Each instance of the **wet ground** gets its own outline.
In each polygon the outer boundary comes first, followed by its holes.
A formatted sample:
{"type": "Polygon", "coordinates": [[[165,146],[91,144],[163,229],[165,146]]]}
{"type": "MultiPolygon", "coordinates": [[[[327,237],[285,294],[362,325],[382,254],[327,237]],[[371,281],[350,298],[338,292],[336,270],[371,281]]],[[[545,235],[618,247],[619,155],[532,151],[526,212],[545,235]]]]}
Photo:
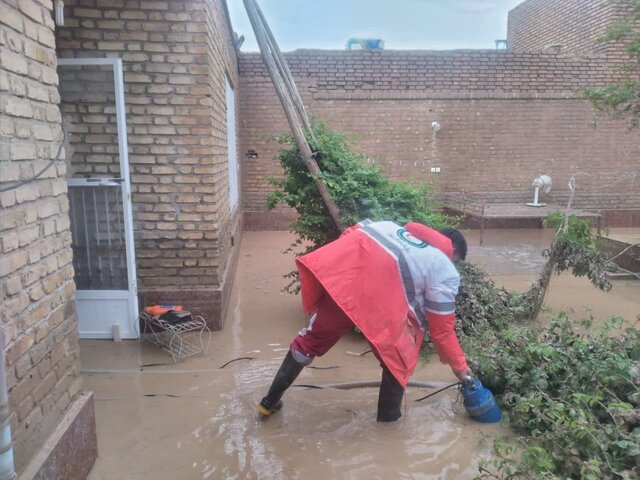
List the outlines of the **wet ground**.
{"type": "MultiPolygon", "coordinates": [[[[419,404],[413,401],[429,391],[408,388],[403,419],[393,425],[375,423],[377,389],[342,390],[293,388],[285,395],[285,409],[266,421],[259,419],[254,406],[265,392],[295,333],[305,324],[298,297],[281,293],[282,275],[292,268],[292,259],[280,254],[292,237],[284,232],[248,232],[244,236],[234,289],[224,331],[214,334],[208,354],[174,364],[168,355],[147,343],[81,340],[84,388],[95,393],[99,457],[89,479],[379,479],[473,479],[479,459],[489,454],[489,447],[478,444],[483,434],[491,436],[509,431],[505,425],[484,425],[470,421],[451,389],[419,404]],[[254,359],[236,361],[221,369],[222,364],[240,356],[254,359]]],[[[538,252],[548,244],[549,232],[541,230],[485,231],[482,248],[478,248],[478,232],[469,232],[470,259],[487,268],[497,282],[514,289],[524,290],[544,263],[538,252]]],[[[547,303],[555,308],[591,306],[595,315],[617,314],[631,318],[640,313],[640,282],[617,281],[611,294],[600,293],[583,280],[564,275],[553,280],[547,303]]],[[[325,357],[317,359],[312,366],[337,368],[305,369],[296,383],[321,385],[336,382],[379,379],[380,369],[372,354],[356,357],[349,353],[367,351],[368,345],[356,334],[344,337],[325,357]]],[[[420,363],[412,379],[451,382],[456,381],[448,368],[433,360],[420,363]]]]}

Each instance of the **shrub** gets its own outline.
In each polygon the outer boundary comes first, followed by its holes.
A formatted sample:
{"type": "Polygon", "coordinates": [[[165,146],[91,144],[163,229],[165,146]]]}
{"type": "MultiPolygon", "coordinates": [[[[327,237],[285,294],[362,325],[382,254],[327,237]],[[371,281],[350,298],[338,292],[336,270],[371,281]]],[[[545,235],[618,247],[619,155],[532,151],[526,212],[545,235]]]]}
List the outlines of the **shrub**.
{"type": "Polygon", "coordinates": [[[508,413],[511,426],[519,436],[515,439],[496,441],[496,458],[482,465],[480,478],[521,479],[556,478],[608,479],[619,478],[638,478],[640,468],[640,330],[630,325],[622,331],[623,321],[616,317],[606,323],[595,336],[583,331],[591,326],[591,320],[579,324],[562,312],[545,328],[537,327],[511,326],[502,330],[486,330],[481,335],[466,338],[464,342],[470,353],[470,363],[485,385],[495,393],[499,402],[508,413]]]}
{"type": "Polygon", "coordinates": [[[629,77],[617,83],[603,86],[586,88],[581,91],[583,97],[589,100],[600,114],[613,118],[621,118],[628,119],[631,128],[640,128],[640,80],[637,76],[640,72],[640,0],[610,0],[603,5],[614,3],[619,5],[619,10],[627,14],[609,26],[604,36],[598,40],[605,42],[623,42],[624,48],[629,58],[621,70],[627,73],[629,77]]]}
{"type": "MultiPolygon", "coordinates": [[[[416,221],[438,229],[455,225],[456,219],[436,212],[438,205],[430,188],[406,182],[394,181],[384,176],[380,168],[368,165],[364,154],[355,152],[345,135],[332,130],[326,124],[314,122],[315,141],[309,137],[308,139],[325,182],[341,213],[341,220],[344,225],[350,226],[365,218],[373,220],[390,220],[400,224],[416,221]]],[[[295,141],[290,134],[281,134],[275,139],[282,147],[279,153],[279,159],[284,171],[284,178],[270,180],[275,189],[268,199],[268,207],[273,208],[281,203],[295,209],[298,215],[291,227],[297,238],[291,248],[302,247],[298,254],[307,253],[338,238],[340,233],[333,222],[306,166],[295,141]]],[[[297,283],[295,271],[288,275],[293,279],[287,290],[296,290],[297,283]]]]}

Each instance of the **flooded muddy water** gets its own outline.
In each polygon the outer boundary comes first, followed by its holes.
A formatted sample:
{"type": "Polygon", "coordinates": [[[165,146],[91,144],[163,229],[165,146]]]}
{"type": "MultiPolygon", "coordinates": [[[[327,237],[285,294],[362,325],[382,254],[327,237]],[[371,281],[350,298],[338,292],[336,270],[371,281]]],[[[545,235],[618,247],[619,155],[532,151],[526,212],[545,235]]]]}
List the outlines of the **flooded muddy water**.
{"type": "MultiPolygon", "coordinates": [[[[89,479],[405,479],[472,479],[480,459],[490,454],[490,447],[479,444],[481,437],[509,433],[506,425],[486,425],[473,422],[466,414],[453,389],[422,402],[413,402],[429,390],[408,388],[403,416],[398,423],[380,424],[375,422],[377,388],[349,390],[292,388],[285,394],[283,411],[263,421],[258,417],[255,405],[265,393],[293,337],[306,323],[298,297],[282,293],[283,275],[293,267],[293,260],[281,254],[293,237],[284,232],[246,232],[243,241],[232,297],[223,332],[214,333],[207,356],[190,358],[174,365],[169,355],[146,343],[81,340],[84,387],[95,394],[99,457],[89,479]],[[221,370],[222,364],[239,357],[253,357],[231,363],[221,370]]],[[[484,246],[478,249],[475,231],[469,234],[470,250],[469,258],[488,268],[497,281],[511,288],[526,288],[543,262],[536,258],[545,241],[545,231],[512,234],[504,230],[499,233],[485,232],[484,246]],[[519,257],[504,252],[519,251],[519,257]]],[[[345,336],[327,355],[314,361],[313,367],[338,367],[325,369],[304,369],[296,383],[320,385],[339,382],[380,379],[380,368],[373,355],[352,356],[369,348],[357,333],[345,336]]],[[[563,276],[554,280],[548,302],[555,306],[566,304],[579,308],[584,300],[605,313],[640,313],[640,284],[631,282],[602,297],[593,287],[563,276]]],[[[420,362],[412,380],[454,382],[455,376],[435,359],[420,362]]]]}
{"type": "MultiPolygon", "coordinates": [[[[549,229],[521,229],[515,230],[494,229],[483,232],[483,246],[479,247],[480,235],[478,230],[464,232],[469,244],[468,259],[485,269],[496,283],[510,290],[523,292],[527,290],[542,269],[546,260],[540,253],[549,246],[555,233],[549,229]]],[[[614,315],[633,321],[640,313],[640,281],[631,279],[617,279],[611,281],[613,287],[610,292],[603,292],[594,287],[587,278],[576,278],[569,272],[565,272],[558,276],[552,276],[544,307],[556,312],[563,310],[576,317],[583,318],[591,314],[596,322],[600,322],[614,315]]],[[[612,229],[611,236],[640,237],[640,229],[612,229]]]]}

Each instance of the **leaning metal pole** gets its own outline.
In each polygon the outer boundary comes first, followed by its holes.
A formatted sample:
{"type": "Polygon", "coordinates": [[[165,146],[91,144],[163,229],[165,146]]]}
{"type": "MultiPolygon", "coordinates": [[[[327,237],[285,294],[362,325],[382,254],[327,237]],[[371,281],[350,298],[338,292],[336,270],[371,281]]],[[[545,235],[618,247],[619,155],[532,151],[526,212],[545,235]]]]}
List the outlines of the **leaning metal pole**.
{"type": "Polygon", "coordinates": [[[259,16],[260,21],[269,43],[269,47],[272,53],[277,66],[278,70],[282,77],[296,109],[299,117],[308,133],[315,142],[316,139],[310,121],[304,107],[304,104],[297,88],[293,77],[286,61],[278,46],[274,36],[258,3],[254,2],[254,7],[259,16]]]}
{"type": "Polygon", "coordinates": [[[321,176],[321,171],[318,166],[306,138],[300,121],[298,109],[301,105],[296,106],[296,101],[288,90],[292,88],[296,91],[295,97],[300,98],[295,85],[290,81],[285,72],[278,68],[278,62],[282,66],[282,62],[286,63],[282,55],[278,56],[279,49],[274,39],[270,42],[256,4],[255,0],[244,0],[244,5],[253,28],[261,53],[263,60],[282,105],[292,133],[300,150],[304,163],[313,177],[314,182],[325,204],[334,223],[339,231],[344,231],[344,227],[340,219],[339,209],[333,200],[329,191],[321,176]]]}

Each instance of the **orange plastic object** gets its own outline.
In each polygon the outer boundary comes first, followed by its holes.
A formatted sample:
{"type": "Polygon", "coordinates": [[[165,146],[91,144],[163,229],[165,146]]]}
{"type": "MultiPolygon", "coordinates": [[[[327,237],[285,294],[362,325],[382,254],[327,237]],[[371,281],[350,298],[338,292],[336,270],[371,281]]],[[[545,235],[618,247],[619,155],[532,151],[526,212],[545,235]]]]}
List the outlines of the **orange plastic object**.
{"type": "Polygon", "coordinates": [[[185,307],[176,305],[153,305],[145,308],[145,312],[151,315],[155,316],[159,316],[170,311],[183,311],[185,307]]]}

